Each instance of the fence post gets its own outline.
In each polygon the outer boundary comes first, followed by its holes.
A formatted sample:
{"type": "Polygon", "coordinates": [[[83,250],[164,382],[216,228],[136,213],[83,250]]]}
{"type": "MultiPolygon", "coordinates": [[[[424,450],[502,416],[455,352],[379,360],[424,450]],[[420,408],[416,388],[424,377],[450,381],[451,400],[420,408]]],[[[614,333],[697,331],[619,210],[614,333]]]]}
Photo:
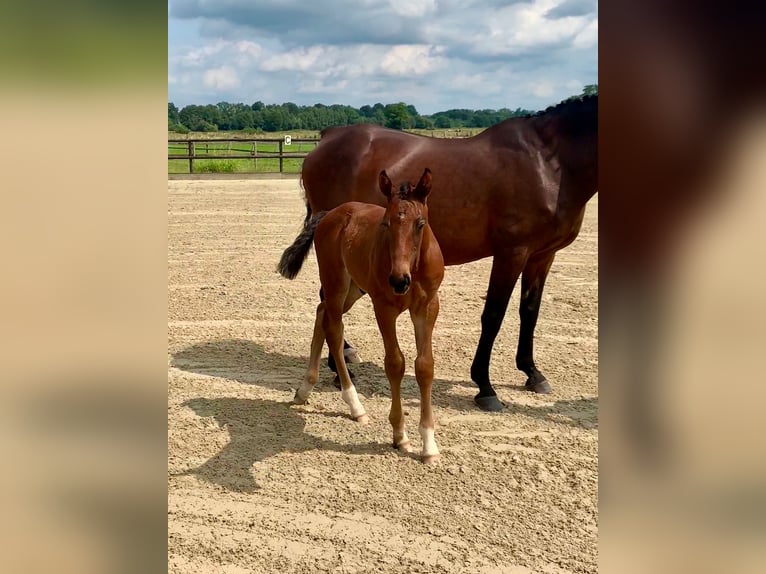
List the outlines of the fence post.
{"type": "Polygon", "coordinates": [[[283,140],[279,140],[279,169],[280,175],[283,171],[283,140]]]}
{"type": "Polygon", "coordinates": [[[189,174],[193,173],[193,158],[192,160],[194,153],[194,142],[190,140],[187,143],[188,148],[188,152],[189,160],[188,158],[189,164],[189,174]]]}

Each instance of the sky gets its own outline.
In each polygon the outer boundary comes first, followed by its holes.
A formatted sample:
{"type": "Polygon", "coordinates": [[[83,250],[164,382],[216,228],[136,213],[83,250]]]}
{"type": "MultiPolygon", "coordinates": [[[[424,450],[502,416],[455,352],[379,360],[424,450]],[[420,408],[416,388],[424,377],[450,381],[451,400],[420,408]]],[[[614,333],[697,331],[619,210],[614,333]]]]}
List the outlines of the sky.
{"type": "Polygon", "coordinates": [[[539,110],[581,91],[584,85],[597,83],[598,14],[595,0],[168,0],[168,99],[180,108],[190,104],[214,104],[222,101],[248,103],[344,104],[355,107],[401,102],[414,105],[421,115],[455,108],[482,109],[519,108],[539,110]]]}

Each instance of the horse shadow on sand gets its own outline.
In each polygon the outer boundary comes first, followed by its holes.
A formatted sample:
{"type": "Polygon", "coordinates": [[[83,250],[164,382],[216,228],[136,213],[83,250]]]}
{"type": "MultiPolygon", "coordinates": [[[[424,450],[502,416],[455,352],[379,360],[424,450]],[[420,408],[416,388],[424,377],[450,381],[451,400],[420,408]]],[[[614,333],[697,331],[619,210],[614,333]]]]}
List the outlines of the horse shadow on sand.
{"type": "MultiPolygon", "coordinates": [[[[184,348],[173,355],[170,365],[184,371],[229,379],[245,384],[281,391],[295,391],[300,385],[305,375],[308,361],[307,357],[294,356],[268,351],[261,345],[253,341],[244,339],[225,339],[207,341],[184,348]]],[[[598,398],[585,399],[559,400],[549,406],[526,405],[527,401],[512,402],[506,405],[506,412],[511,411],[534,417],[565,422],[569,414],[576,413],[570,423],[578,426],[582,418],[597,419],[598,398]]],[[[473,393],[453,393],[456,387],[468,388],[472,391],[478,390],[473,381],[459,381],[434,378],[432,390],[432,400],[434,405],[463,412],[479,412],[473,401],[473,393]]],[[[375,363],[363,361],[349,366],[356,387],[362,398],[378,396],[390,397],[390,388],[384,369],[375,363]]],[[[401,385],[403,406],[419,405],[419,390],[415,376],[405,374],[401,385]]],[[[334,375],[329,369],[325,357],[321,363],[318,382],[312,393],[340,393],[333,383],[334,375]]],[[[508,391],[518,391],[523,398],[530,395],[521,381],[518,385],[500,385],[506,397],[508,391]]],[[[410,363],[415,358],[407,357],[410,363]]]]}
{"type": "MultiPolygon", "coordinates": [[[[290,403],[269,400],[222,397],[218,398],[195,398],[184,402],[181,406],[190,408],[199,418],[213,418],[218,426],[227,430],[230,441],[215,455],[199,466],[174,475],[192,475],[235,492],[253,492],[260,489],[252,472],[254,464],[282,452],[304,452],[314,450],[330,450],[355,455],[380,454],[392,451],[388,445],[379,443],[343,444],[321,438],[305,432],[305,421],[299,410],[290,407],[290,403]]],[[[320,413],[329,416],[344,416],[339,413],[320,413]]]]}
{"type": "MultiPolygon", "coordinates": [[[[209,341],[189,346],[173,355],[171,365],[184,371],[225,378],[243,383],[279,391],[295,391],[303,380],[307,366],[307,358],[266,351],[263,346],[250,340],[238,339],[226,339],[209,341]]],[[[596,398],[559,400],[551,405],[539,406],[522,401],[513,401],[506,405],[506,411],[581,427],[583,421],[587,421],[585,427],[594,425],[597,420],[598,402],[596,398]]],[[[434,405],[464,412],[479,412],[473,402],[473,393],[453,393],[456,387],[468,388],[472,391],[476,390],[474,383],[454,380],[434,379],[432,390],[432,400],[434,405]]],[[[390,397],[389,384],[383,368],[371,361],[350,365],[358,392],[364,397],[384,396],[390,397]]],[[[405,408],[419,405],[419,391],[415,376],[405,375],[402,384],[402,399],[405,408]]],[[[319,379],[312,393],[340,393],[333,383],[334,376],[322,359],[319,379]]],[[[523,397],[529,394],[522,384],[502,386],[507,397],[507,390],[518,391],[523,397]]]]}

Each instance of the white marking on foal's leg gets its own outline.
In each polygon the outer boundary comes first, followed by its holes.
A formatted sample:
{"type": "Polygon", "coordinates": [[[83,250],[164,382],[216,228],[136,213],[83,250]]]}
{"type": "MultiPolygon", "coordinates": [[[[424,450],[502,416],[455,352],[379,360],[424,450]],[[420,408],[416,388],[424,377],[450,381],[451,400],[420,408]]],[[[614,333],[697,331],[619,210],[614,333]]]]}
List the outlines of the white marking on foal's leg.
{"type": "Polygon", "coordinates": [[[403,431],[401,437],[397,438],[394,434],[394,447],[401,452],[405,452],[407,453],[412,452],[412,447],[406,431],[403,431]]]}
{"type": "Polygon", "coordinates": [[[295,396],[293,400],[294,404],[298,404],[301,405],[306,403],[314,387],[315,386],[305,379],[300,388],[296,391],[295,396]]]}
{"type": "Polygon", "coordinates": [[[423,444],[421,458],[424,463],[430,463],[437,462],[440,457],[439,451],[434,436],[434,428],[427,428],[420,426],[419,430],[423,444]]]}
{"type": "Polygon", "coordinates": [[[359,400],[355,386],[350,387],[341,391],[341,396],[344,401],[350,408],[352,418],[359,422],[364,423],[369,422],[369,417],[367,417],[365,409],[359,400]]]}

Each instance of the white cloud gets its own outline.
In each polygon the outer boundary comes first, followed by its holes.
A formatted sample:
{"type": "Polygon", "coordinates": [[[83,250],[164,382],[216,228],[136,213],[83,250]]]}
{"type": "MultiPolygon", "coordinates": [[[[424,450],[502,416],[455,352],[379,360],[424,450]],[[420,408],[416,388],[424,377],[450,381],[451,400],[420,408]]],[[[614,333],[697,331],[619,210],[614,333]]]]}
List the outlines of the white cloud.
{"type": "Polygon", "coordinates": [[[485,28],[473,32],[471,51],[476,54],[500,55],[504,54],[513,55],[528,53],[533,50],[543,50],[550,46],[570,43],[592,23],[590,17],[582,16],[569,16],[561,18],[548,18],[547,13],[558,3],[550,0],[538,0],[533,3],[524,3],[514,4],[498,10],[487,19],[485,28]]]}
{"type": "Polygon", "coordinates": [[[274,54],[263,61],[260,68],[265,71],[305,71],[310,69],[325,52],[323,46],[313,46],[307,49],[303,48],[287,52],[274,54]]]}
{"type": "Polygon", "coordinates": [[[203,76],[203,82],[205,86],[218,90],[228,90],[239,87],[240,83],[239,77],[234,69],[228,66],[222,66],[220,67],[206,70],[203,76]]]}
{"type": "Polygon", "coordinates": [[[236,42],[235,46],[238,56],[236,60],[239,65],[246,65],[256,60],[261,56],[263,51],[260,45],[250,41],[243,41],[236,42]]]}
{"type": "Polygon", "coordinates": [[[206,61],[210,59],[210,57],[219,53],[229,46],[230,46],[230,42],[220,40],[212,44],[207,45],[198,49],[192,50],[183,56],[182,55],[181,62],[183,66],[190,67],[196,67],[203,66],[206,61]]]}
{"type": "Polygon", "coordinates": [[[538,81],[540,82],[535,82],[530,85],[530,92],[534,95],[539,98],[549,98],[556,92],[552,83],[548,81],[538,81]]]}
{"type": "Polygon", "coordinates": [[[348,85],[348,80],[341,80],[333,82],[324,82],[318,79],[303,82],[297,89],[298,93],[326,94],[336,94],[343,93],[346,89],[348,85]]]}
{"type": "Polygon", "coordinates": [[[421,17],[436,10],[436,4],[435,0],[388,0],[391,7],[396,14],[406,17],[421,17]]]}
{"type": "Polygon", "coordinates": [[[576,36],[573,41],[573,46],[579,48],[586,48],[595,47],[598,41],[598,20],[594,19],[581,31],[576,36]]]}
{"type": "Polygon", "coordinates": [[[433,46],[415,45],[399,45],[391,48],[385,55],[381,63],[381,69],[385,72],[392,75],[421,75],[431,71],[440,67],[445,63],[444,58],[438,55],[442,50],[433,46]]]}

